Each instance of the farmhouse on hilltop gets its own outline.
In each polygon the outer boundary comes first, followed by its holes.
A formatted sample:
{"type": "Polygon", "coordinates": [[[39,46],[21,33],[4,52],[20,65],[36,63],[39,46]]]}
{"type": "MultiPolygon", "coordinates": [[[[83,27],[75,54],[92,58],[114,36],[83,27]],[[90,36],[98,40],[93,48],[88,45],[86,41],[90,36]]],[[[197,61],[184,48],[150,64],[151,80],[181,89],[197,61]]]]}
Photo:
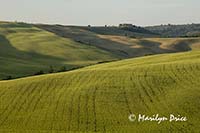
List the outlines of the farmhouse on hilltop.
{"type": "Polygon", "coordinates": [[[134,27],[136,26],[132,24],[128,24],[124,23],[126,24],[119,24],[119,27],[123,28],[124,27],[134,27]]]}

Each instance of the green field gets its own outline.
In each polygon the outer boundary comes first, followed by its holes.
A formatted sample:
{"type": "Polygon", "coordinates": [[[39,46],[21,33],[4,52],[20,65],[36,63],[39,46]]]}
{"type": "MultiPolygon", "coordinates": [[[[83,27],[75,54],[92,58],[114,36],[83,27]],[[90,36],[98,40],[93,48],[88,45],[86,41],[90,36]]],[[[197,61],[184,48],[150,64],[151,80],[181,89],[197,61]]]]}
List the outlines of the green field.
{"type": "Polygon", "coordinates": [[[34,75],[41,71],[48,74],[52,67],[55,73],[65,68],[67,70],[99,63],[99,62],[103,62],[116,60],[151,55],[165,53],[184,52],[182,51],[198,50],[200,47],[200,38],[158,38],[153,34],[141,33],[128,31],[115,27],[89,27],[71,26],[49,25],[37,25],[13,22],[0,22],[0,80],[4,79],[25,77],[34,75]]]}
{"type": "Polygon", "coordinates": [[[195,51],[182,53],[157,55],[126,60],[92,66],[77,70],[63,73],[46,75],[26,78],[9,81],[0,81],[0,132],[17,132],[21,133],[26,132],[30,133],[32,132],[37,133],[41,132],[46,133],[62,133],[71,131],[76,132],[153,132],[151,133],[160,132],[200,132],[199,126],[200,124],[200,74],[200,51],[195,51]],[[155,114],[166,115],[170,114],[187,116],[188,122],[164,122],[158,125],[157,122],[145,122],[141,123],[128,121],[128,117],[131,113],[151,115],[155,114]]]}
{"type": "Polygon", "coordinates": [[[86,45],[73,41],[72,39],[60,37],[54,34],[38,28],[30,24],[20,23],[1,22],[0,25],[0,79],[4,78],[8,76],[14,77],[12,78],[32,75],[37,72],[41,70],[45,72],[49,71],[51,65],[56,71],[60,69],[64,66],[69,69],[76,67],[88,65],[103,61],[114,60],[118,57],[104,50],[99,49],[95,47],[86,45]]]}

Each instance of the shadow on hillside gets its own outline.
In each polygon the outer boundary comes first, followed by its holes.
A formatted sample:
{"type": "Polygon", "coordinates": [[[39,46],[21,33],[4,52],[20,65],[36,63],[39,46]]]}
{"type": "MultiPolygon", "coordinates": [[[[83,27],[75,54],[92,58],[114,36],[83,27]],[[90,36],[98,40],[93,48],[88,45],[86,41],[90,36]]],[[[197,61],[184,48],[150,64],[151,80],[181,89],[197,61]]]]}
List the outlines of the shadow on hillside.
{"type": "Polygon", "coordinates": [[[162,44],[158,42],[149,41],[147,40],[141,40],[143,39],[139,40],[139,44],[147,50],[149,50],[152,54],[155,53],[157,54],[171,52],[168,50],[164,49],[160,47],[162,44]]]}
{"type": "MultiPolygon", "coordinates": [[[[36,72],[41,70],[43,68],[46,68],[48,72],[49,66],[59,66],[61,67],[67,65],[62,63],[65,61],[64,59],[51,56],[45,55],[40,54],[33,51],[32,52],[28,52],[19,50],[14,47],[13,46],[5,36],[0,34],[0,57],[5,60],[1,60],[0,59],[0,63],[3,67],[6,67],[6,71],[3,71],[3,73],[7,73],[11,74],[8,76],[15,75],[18,70],[23,71],[23,73],[28,72],[26,75],[32,75],[36,72]],[[14,66],[5,66],[7,65],[7,63],[5,64],[5,61],[7,62],[12,61],[9,64],[14,66]],[[38,70],[33,72],[32,74],[33,70],[30,69],[38,70]],[[15,67],[16,64],[19,67],[15,67]],[[37,66],[41,66],[39,67],[37,66]],[[13,70],[14,69],[16,70],[13,70]],[[41,67],[42,66],[42,68],[41,67]]],[[[68,67],[71,69],[72,66],[70,65],[66,67],[68,67]]],[[[0,69],[0,74],[2,71],[0,69]]],[[[20,76],[20,73],[19,74],[20,76]]]]}
{"type": "Polygon", "coordinates": [[[36,25],[37,27],[50,32],[54,33],[59,36],[73,39],[73,40],[86,45],[94,46],[103,50],[110,52],[115,55],[119,56],[121,58],[126,58],[137,57],[156,54],[167,53],[180,52],[187,51],[191,50],[189,42],[179,42],[168,48],[168,49],[160,47],[161,43],[142,39],[138,39],[139,41],[140,48],[135,48],[131,46],[133,45],[126,45],[122,43],[103,38],[98,37],[95,33],[93,33],[90,31],[84,30],[84,28],[78,27],[69,26],[51,25],[36,25]]]}
{"type": "Polygon", "coordinates": [[[173,45],[171,45],[171,49],[175,50],[175,52],[192,51],[190,50],[192,50],[191,45],[199,40],[194,40],[190,39],[192,40],[188,39],[190,40],[184,40],[177,42],[173,45]]]}
{"type": "Polygon", "coordinates": [[[47,55],[40,54],[33,51],[31,52],[27,52],[19,50],[14,47],[13,46],[10,42],[5,36],[1,35],[0,36],[0,43],[1,47],[0,52],[1,50],[0,54],[2,54],[2,56],[4,55],[1,53],[4,53],[5,56],[5,53],[9,55],[14,58],[17,58],[15,57],[22,59],[29,59],[34,58],[39,59],[43,60],[41,59],[50,59],[55,60],[61,62],[65,60],[61,58],[60,58],[47,55]]]}

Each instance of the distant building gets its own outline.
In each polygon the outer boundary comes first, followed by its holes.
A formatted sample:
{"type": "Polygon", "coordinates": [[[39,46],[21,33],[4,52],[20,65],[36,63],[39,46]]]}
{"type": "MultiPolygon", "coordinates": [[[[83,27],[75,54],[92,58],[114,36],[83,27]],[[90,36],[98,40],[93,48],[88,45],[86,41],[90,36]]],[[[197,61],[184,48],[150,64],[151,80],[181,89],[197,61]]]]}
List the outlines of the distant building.
{"type": "Polygon", "coordinates": [[[133,27],[135,25],[131,24],[119,24],[119,27],[133,27]]]}

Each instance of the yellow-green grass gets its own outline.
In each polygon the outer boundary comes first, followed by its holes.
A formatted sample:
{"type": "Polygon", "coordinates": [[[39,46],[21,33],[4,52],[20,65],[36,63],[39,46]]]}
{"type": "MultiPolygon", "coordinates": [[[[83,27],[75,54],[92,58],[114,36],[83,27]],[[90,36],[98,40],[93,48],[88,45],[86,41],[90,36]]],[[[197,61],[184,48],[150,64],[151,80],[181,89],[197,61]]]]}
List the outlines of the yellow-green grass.
{"type": "Polygon", "coordinates": [[[132,133],[137,132],[143,133],[150,132],[154,133],[157,132],[200,132],[199,126],[200,122],[200,51],[194,51],[182,53],[157,55],[153,56],[132,59],[97,65],[73,71],[63,73],[46,75],[26,78],[9,81],[0,81],[0,132],[15,132],[24,133],[22,132],[35,133],[44,132],[48,133],[53,132],[57,133],[72,132],[128,132],[132,133]],[[145,114],[150,116],[154,114],[159,114],[167,117],[170,114],[186,116],[188,120],[185,122],[169,122],[165,121],[160,124],[156,122],[130,122],[128,116],[133,113],[136,114],[145,114]]]}
{"type": "Polygon", "coordinates": [[[90,46],[76,42],[68,38],[63,38],[51,33],[33,26],[33,25],[21,23],[15,23],[1,22],[0,25],[0,79],[8,76],[19,77],[23,76],[32,75],[37,72],[41,70],[48,71],[50,66],[52,66],[57,70],[64,66],[68,69],[79,66],[83,66],[91,64],[94,64],[98,62],[112,60],[116,59],[116,57],[110,53],[92,46],[90,46]]]}

